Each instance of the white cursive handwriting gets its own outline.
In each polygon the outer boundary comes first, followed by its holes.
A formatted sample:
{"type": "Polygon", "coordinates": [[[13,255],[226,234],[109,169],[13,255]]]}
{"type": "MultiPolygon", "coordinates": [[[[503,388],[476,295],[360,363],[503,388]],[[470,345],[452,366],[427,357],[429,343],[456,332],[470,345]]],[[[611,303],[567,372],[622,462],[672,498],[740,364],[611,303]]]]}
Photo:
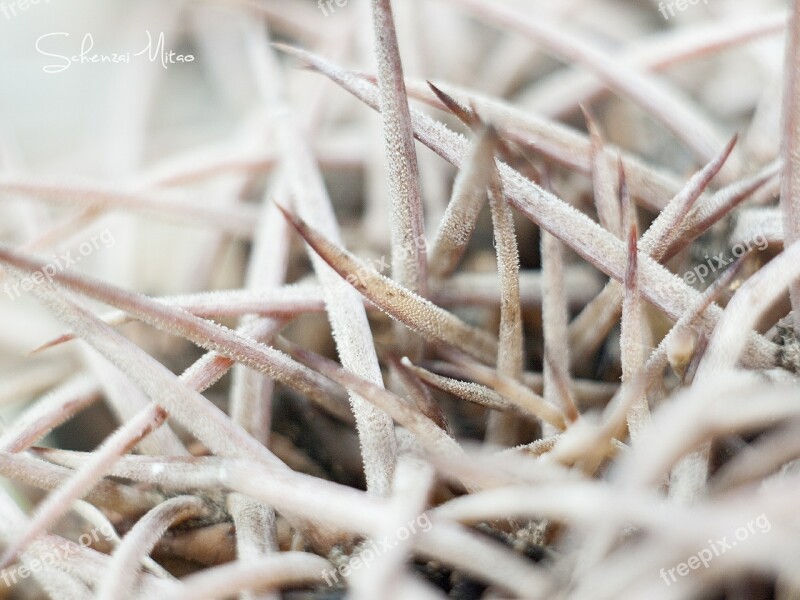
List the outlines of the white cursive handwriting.
{"type": "Polygon", "coordinates": [[[70,37],[68,32],[55,32],[42,35],[36,41],[36,50],[41,54],[58,60],[53,64],[45,65],[42,70],[46,73],[61,73],[75,64],[110,63],[114,64],[131,62],[132,57],[137,57],[147,53],[147,57],[150,62],[159,61],[165,70],[171,64],[194,62],[194,56],[190,54],[178,54],[173,51],[165,52],[164,32],[160,33],[157,43],[153,48],[153,41],[150,31],[145,31],[149,42],[141,51],[134,53],[112,53],[108,54],[92,53],[94,42],[92,34],[86,33],[82,40],[79,54],[70,56],[47,51],[42,47],[44,40],[57,36],[70,37]]]}

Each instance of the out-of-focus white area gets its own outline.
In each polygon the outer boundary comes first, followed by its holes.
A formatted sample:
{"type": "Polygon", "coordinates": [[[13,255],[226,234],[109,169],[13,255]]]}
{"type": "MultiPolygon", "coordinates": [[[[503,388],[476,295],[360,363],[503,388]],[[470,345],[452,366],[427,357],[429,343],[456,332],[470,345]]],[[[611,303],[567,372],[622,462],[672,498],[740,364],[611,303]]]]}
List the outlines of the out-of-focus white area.
{"type": "Polygon", "coordinates": [[[247,80],[243,75],[237,83],[236,71],[242,64],[241,50],[231,44],[213,47],[198,42],[198,33],[213,23],[216,41],[221,41],[241,17],[229,10],[208,4],[189,6],[181,2],[146,1],[133,3],[93,0],[41,0],[35,5],[26,0],[6,0],[0,3],[0,98],[0,141],[6,149],[3,168],[37,173],[106,176],[122,175],[140,166],[143,159],[172,150],[185,150],[187,145],[225,135],[248,97],[247,80]],[[213,76],[223,65],[226,70],[224,85],[214,85],[213,76]],[[170,62],[169,52],[194,58],[194,62],[170,62]],[[160,34],[164,35],[163,53],[157,50],[160,34]],[[79,58],[67,67],[63,57],[79,58]],[[125,56],[130,62],[101,62],[122,60],[125,56]]]}

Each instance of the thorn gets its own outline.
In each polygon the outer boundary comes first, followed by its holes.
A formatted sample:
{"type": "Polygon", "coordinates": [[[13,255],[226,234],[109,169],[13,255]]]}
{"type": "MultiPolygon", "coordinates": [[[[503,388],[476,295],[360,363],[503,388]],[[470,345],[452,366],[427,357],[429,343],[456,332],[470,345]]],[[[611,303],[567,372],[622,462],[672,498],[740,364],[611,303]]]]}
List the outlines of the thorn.
{"type": "Polygon", "coordinates": [[[314,69],[313,64],[308,59],[304,50],[290,45],[279,42],[272,42],[270,45],[276,49],[297,59],[302,63],[302,68],[310,69],[314,69]]]}
{"type": "Polygon", "coordinates": [[[25,354],[26,357],[30,357],[36,354],[53,347],[61,344],[66,343],[75,339],[75,335],[72,333],[67,333],[47,342],[32,350],[25,354]]]}
{"type": "Polygon", "coordinates": [[[445,106],[449,110],[466,125],[471,129],[480,126],[481,122],[479,117],[470,109],[464,107],[451,96],[440,89],[431,82],[427,81],[429,86],[437,97],[445,106]]]}

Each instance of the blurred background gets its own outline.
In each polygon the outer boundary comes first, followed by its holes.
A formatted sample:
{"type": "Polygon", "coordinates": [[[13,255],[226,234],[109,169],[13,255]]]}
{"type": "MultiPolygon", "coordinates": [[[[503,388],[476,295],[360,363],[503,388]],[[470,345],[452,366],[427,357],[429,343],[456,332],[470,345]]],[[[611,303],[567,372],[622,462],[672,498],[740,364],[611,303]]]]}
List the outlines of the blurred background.
{"type": "MultiPolygon", "coordinates": [[[[1,0],[0,17],[0,241],[36,252],[46,259],[69,251],[79,254],[81,244],[108,231],[114,242],[87,253],[74,268],[127,288],[158,296],[240,287],[244,282],[253,224],[264,199],[275,194],[277,154],[270,124],[281,117],[279,95],[305,128],[322,168],[349,247],[362,256],[377,258],[388,252],[388,214],[379,116],[321,77],[296,68],[296,62],[280,58],[283,76],[276,79],[265,48],[270,39],[304,47],[351,68],[372,72],[372,32],[368,1],[354,0],[328,6],[302,0],[200,1],[1,0]],[[124,55],[130,62],[65,62],[64,57],[81,56],[124,55]],[[192,62],[169,62],[170,53],[193,57],[192,62]],[[156,48],[163,33],[163,54],[156,48]]],[[[416,80],[442,80],[504,99],[531,114],[550,116],[583,131],[584,123],[577,106],[559,111],[561,83],[577,73],[521,34],[494,27],[448,0],[397,0],[394,5],[406,76],[416,80]]],[[[772,34],[702,57],[683,56],[655,68],[713,122],[722,140],[740,132],[745,171],[754,171],[777,156],[783,36],[772,34]]],[[[677,2],[589,0],[500,0],[534,14],[546,15],[619,57],[658,47],[659,37],[680,26],[712,27],[721,22],[744,23],[785,7],[779,0],[704,0],[677,10],[677,2]]],[[[105,361],[77,342],[27,357],[28,352],[63,332],[63,327],[29,294],[0,293],[0,412],[8,418],[33,399],[82,372],[96,372],[105,361]]],[[[609,141],[685,178],[698,167],[696,160],[661,126],[628,101],[603,94],[592,102],[609,141]]],[[[448,201],[455,170],[426,149],[418,150],[429,235],[448,201]]],[[[194,346],[137,325],[127,325],[125,333],[177,373],[200,355],[194,346]]],[[[112,429],[115,420],[106,409],[96,407],[89,421],[74,421],[59,443],[72,447],[91,447],[112,429]]],[[[590,211],[589,181],[570,172],[552,173],[566,200],[590,211]]],[[[529,222],[518,224],[523,268],[538,268],[538,237],[529,222]]],[[[331,346],[324,319],[311,315],[297,331],[330,352],[331,346]]],[[[302,252],[296,252],[286,268],[289,282],[304,277],[308,269],[302,252]]],[[[224,405],[226,380],[208,394],[224,405]]],[[[494,269],[474,253],[469,268],[494,269]]],[[[491,232],[485,220],[475,239],[488,242],[491,232]]],[[[453,118],[436,111],[437,117],[454,124],[453,118]]]]}

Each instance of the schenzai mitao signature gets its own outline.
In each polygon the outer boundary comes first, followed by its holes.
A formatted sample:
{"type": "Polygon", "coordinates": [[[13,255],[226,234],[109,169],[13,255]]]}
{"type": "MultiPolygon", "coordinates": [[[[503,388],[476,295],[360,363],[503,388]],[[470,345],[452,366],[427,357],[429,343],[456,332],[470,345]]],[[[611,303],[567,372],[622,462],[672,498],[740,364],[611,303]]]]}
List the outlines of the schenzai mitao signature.
{"type": "Polygon", "coordinates": [[[91,53],[94,46],[93,34],[86,33],[83,38],[79,54],[70,56],[46,51],[43,47],[43,42],[55,36],[70,37],[68,32],[54,32],[40,36],[36,41],[36,49],[40,54],[59,60],[54,64],[49,64],[43,67],[43,71],[47,73],[60,73],[75,64],[106,63],[130,63],[131,59],[147,53],[147,58],[152,62],[160,61],[163,68],[167,69],[170,64],[193,62],[195,57],[190,54],[178,54],[173,51],[166,52],[164,46],[164,32],[160,33],[157,42],[154,47],[152,35],[146,30],[147,40],[147,45],[139,52],[116,53],[106,54],[91,53]]]}

